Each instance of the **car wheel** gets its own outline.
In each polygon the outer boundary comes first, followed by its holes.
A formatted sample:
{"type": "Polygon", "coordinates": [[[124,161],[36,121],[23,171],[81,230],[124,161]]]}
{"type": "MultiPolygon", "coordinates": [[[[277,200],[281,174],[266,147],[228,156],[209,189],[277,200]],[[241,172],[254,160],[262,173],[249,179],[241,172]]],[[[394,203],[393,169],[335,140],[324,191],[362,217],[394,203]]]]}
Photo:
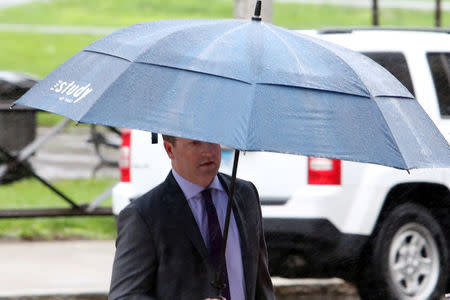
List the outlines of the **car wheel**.
{"type": "Polygon", "coordinates": [[[444,295],[449,270],[448,265],[448,252],[446,240],[438,222],[433,217],[424,207],[409,203],[398,206],[385,218],[372,242],[371,247],[361,261],[363,271],[357,284],[362,299],[438,299],[444,295]]]}

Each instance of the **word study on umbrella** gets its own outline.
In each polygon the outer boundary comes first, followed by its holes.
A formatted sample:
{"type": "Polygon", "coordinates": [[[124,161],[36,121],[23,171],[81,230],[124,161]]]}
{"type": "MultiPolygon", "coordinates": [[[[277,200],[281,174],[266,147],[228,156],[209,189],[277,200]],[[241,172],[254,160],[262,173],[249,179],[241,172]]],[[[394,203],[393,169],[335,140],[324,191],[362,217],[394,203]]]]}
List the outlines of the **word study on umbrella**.
{"type": "Polygon", "coordinates": [[[55,83],[56,84],[49,89],[54,92],[63,95],[58,99],[71,103],[76,103],[87,96],[88,94],[92,92],[91,83],[84,85],[78,84],[74,81],[68,82],[62,80],[59,80],[55,83]]]}

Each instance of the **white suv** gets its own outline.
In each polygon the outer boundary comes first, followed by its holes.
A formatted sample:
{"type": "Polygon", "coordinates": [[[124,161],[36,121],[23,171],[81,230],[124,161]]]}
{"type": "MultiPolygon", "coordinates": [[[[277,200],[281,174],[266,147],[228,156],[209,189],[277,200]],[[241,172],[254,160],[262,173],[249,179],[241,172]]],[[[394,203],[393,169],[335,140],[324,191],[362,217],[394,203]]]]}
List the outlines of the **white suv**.
{"type": "MultiPolygon", "coordinates": [[[[424,169],[408,172],[380,166],[360,163],[264,152],[248,152],[240,158],[238,177],[252,181],[258,188],[260,195],[272,275],[292,277],[307,276],[338,276],[356,283],[363,299],[434,299],[442,296],[448,287],[450,267],[450,169],[424,169]]],[[[363,53],[375,60],[396,76],[416,97],[447,139],[450,140],[450,36],[447,32],[408,30],[337,29],[317,31],[299,31],[363,53]]],[[[158,144],[152,144],[151,133],[133,130],[124,132],[120,160],[122,180],[113,191],[113,210],[116,214],[131,201],[162,181],[170,170],[170,164],[163,150],[161,137],[158,144]]],[[[233,153],[229,148],[222,150],[222,172],[230,173],[233,153]]]]}

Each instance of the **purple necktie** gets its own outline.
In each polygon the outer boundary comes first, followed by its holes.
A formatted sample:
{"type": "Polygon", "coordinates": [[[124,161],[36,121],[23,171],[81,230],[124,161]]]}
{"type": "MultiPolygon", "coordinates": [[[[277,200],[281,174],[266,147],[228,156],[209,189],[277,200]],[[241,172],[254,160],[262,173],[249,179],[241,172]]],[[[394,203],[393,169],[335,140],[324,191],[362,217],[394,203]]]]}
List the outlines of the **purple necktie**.
{"type": "MultiPolygon", "coordinates": [[[[217,212],[212,200],[211,193],[210,189],[206,189],[202,191],[202,192],[208,219],[209,243],[210,257],[213,265],[217,271],[220,265],[220,261],[222,242],[222,234],[218,218],[217,212]]],[[[224,263],[222,274],[224,280],[225,286],[222,290],[222,294],[227,300],[231,300],[229,287],[228,276],[227,272],[226,263],[224,263]]]]}

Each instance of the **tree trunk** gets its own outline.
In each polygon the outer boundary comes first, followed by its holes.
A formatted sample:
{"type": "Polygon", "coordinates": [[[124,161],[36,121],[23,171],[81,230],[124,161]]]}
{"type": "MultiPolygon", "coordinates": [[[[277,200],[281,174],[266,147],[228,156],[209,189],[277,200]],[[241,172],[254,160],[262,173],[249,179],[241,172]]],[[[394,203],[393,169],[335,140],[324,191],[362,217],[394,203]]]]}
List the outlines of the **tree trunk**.
{"type": "MultiPolygon", "coordinates": [[[[233,17],[240,19],[250,19],[254,15],[254,11],[256,3],[256,0],[235,0],[234,2],[233,17]]],[[[272,23],[273,5],[273,0],[262,0],[262,9],[261,16],[263,21],[267,23],[272,23]]]]}

